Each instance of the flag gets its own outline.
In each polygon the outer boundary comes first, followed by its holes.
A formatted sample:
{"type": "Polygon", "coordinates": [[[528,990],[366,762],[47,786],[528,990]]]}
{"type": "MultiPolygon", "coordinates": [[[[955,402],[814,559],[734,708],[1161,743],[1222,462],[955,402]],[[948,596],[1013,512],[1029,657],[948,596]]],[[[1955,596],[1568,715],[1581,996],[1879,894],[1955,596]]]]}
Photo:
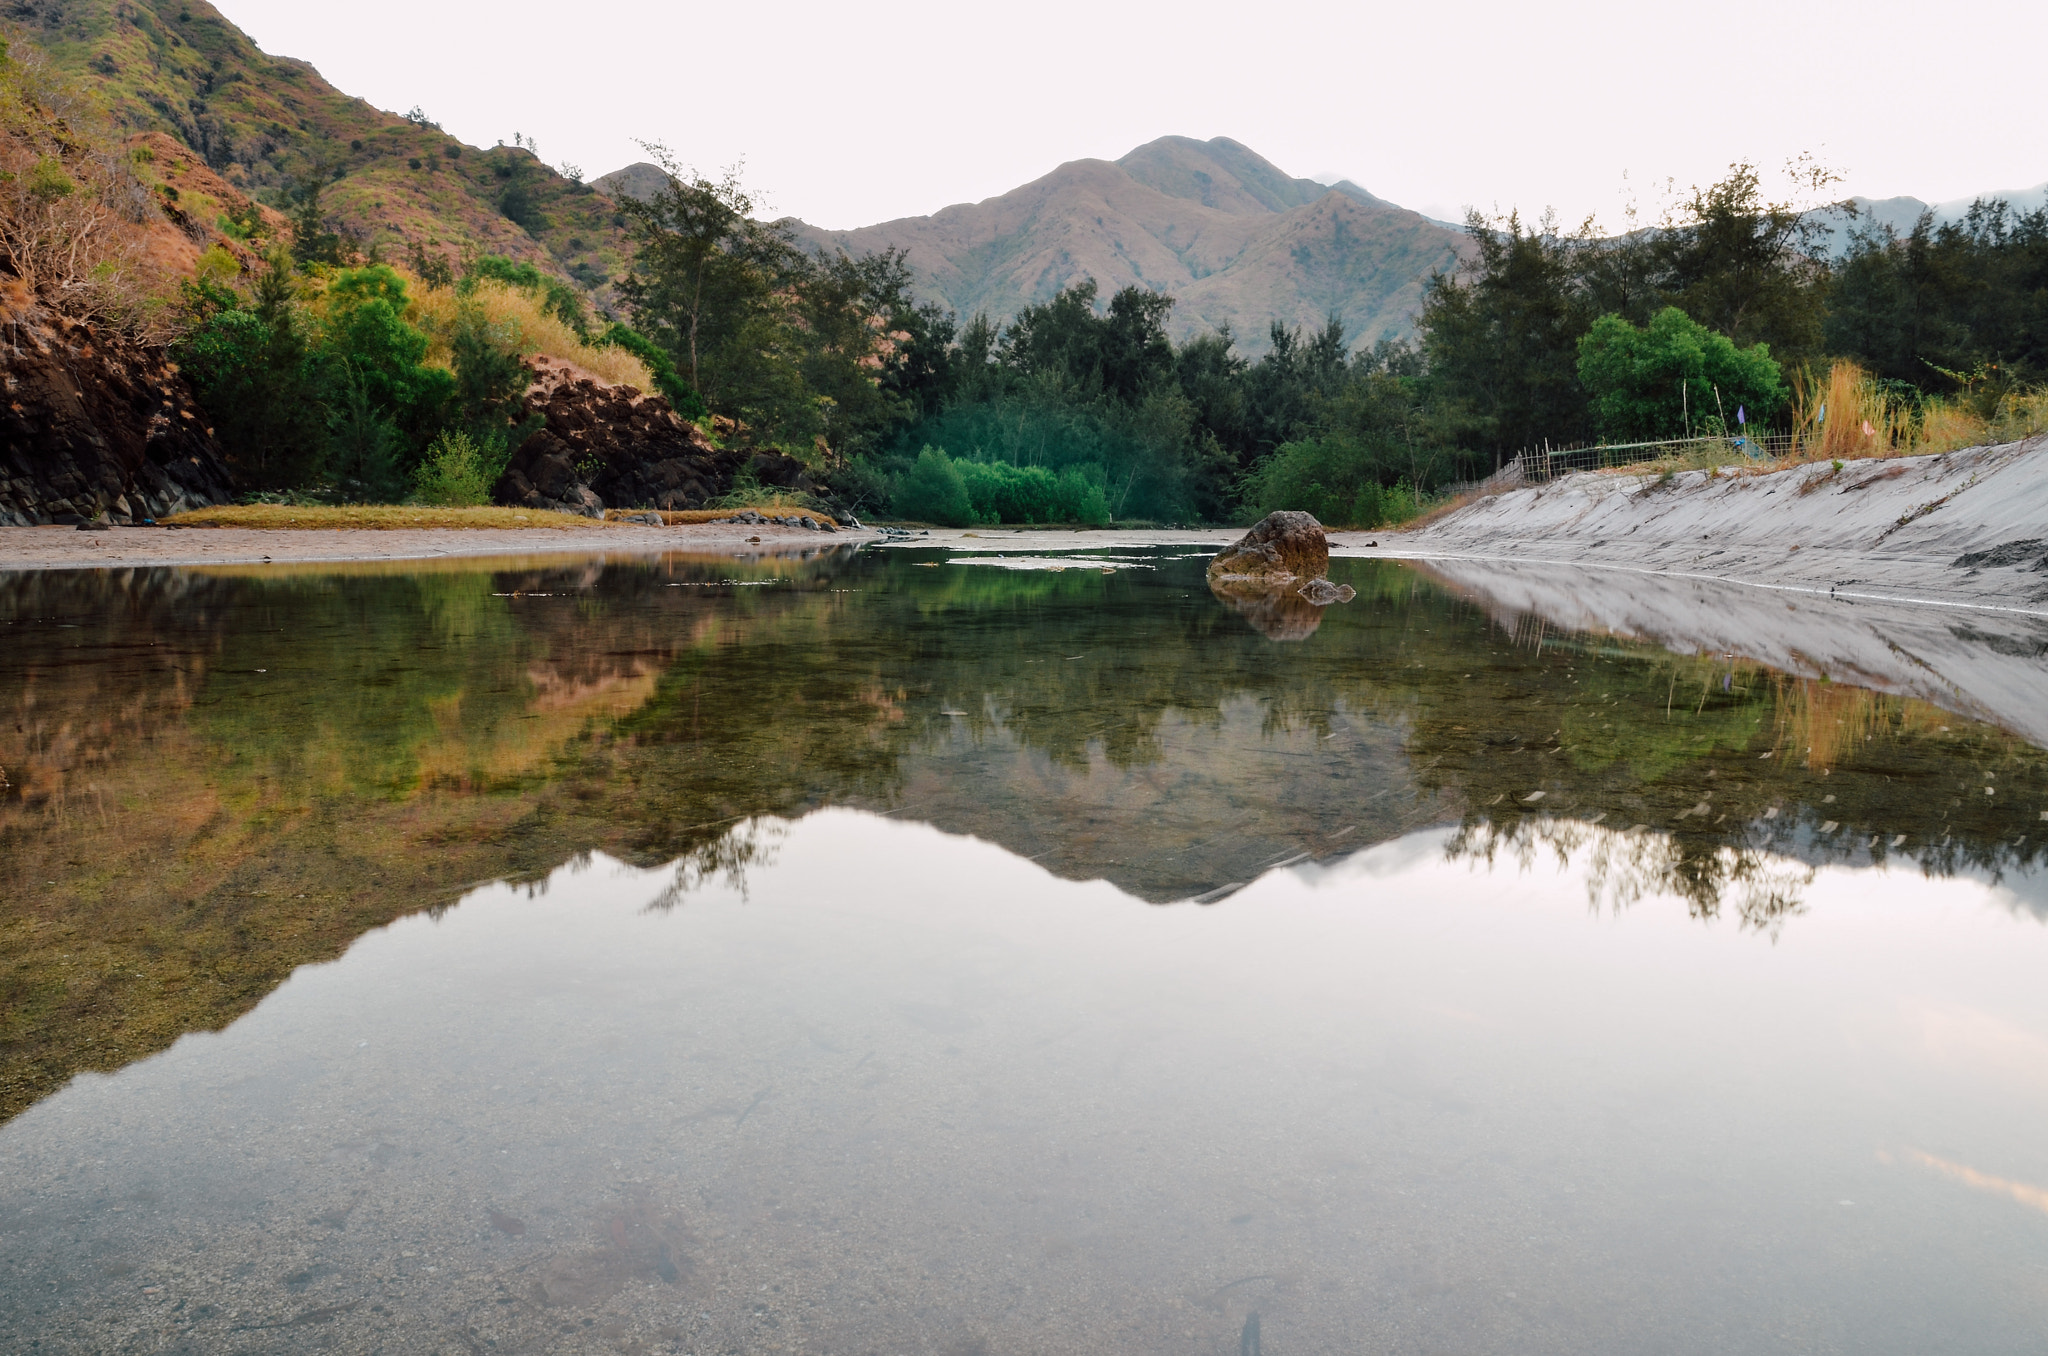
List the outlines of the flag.
{"type": "Polygon", "coordinates": [[[1738,404],[1738,425],[1742,425],[1746,426],[1746,414],[1744,406],[1738,404]]]}
{"type": "Polygon", "coordinates": [[[1875,430],[1867,419],[1862,422],[1862,432],[1865,437],[1873,437],[1875,434],[1875,430]]]}
{"type": "Polygon", "coordinates": [[[1816,423],[1821,423],[1825,422],[1827,408],[1824,402],[1819,407],[1816,423]]]}

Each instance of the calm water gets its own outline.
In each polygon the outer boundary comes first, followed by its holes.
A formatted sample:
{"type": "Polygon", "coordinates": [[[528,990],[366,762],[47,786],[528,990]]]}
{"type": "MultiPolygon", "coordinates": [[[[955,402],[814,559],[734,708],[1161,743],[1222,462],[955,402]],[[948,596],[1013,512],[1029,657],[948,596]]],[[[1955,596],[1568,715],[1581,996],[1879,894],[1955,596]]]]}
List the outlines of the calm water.
{"type": "Polygon", "coordinates": [[[0,1350],[253,1352],[2035,1352],[2048,1319],[2048,754],[1931,704],[1482,615],[1400,564],[1335,562],[1358,597],[1322,611],[1212,598],[1183,552],[1119,551],[1054,573],[898,551],[742,563],[0,575],[0,1350]]]}

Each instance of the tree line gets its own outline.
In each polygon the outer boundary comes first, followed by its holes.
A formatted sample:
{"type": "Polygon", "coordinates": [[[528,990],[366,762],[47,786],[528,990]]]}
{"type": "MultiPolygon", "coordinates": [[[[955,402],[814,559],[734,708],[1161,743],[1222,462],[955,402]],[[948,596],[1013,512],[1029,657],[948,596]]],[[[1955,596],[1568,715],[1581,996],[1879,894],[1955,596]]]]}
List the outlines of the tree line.
{"type": "MultiPolygon", "coordinates": [[[[574,329],[578,342],[630,351],[679,410],[725,439],[783,448],[856,510],[941,522],[1227,521],[1285,506],[1360,526],[1403,519],[1443,484],[1481,478],[1523,448],[1754,431],[1786,420],[1817,368],[1838,357],[1862,363],[1904,407],[1948,396],[1990,401],[2048,376],[2048,214],[1981,203],[1958,223],[1921,222],[1903,235],[1861,220],[1834,249],[1835,223],[1805,202],[1771,199],[1750,164],[1686,196],[1657,224],[1614,234],[1470,214],[1468,263],[1429,282],[1413,340],[1355,344],[1337,320],[1307,331],[1274,324],[1254,361],[1227,328],[1175,343],[1167,331],[1173,299],[1133,286],[1106,297],[1086,278],[1002,321],[916,302],[910,263],[899,250],[859,258],[807,250],[782,226],[757,219],[758,203],[736,173],[700,176],[651,145],[667,177],[659,193],[618,203],[636,262],[615,287],[620,316],[593,319],[577,289],[506,260],[414,261],[411,275],[358,258],[321,225],[316,186],[297,198],[290,244],[244,292],[201,278],[189,290],[195,326],[181,351],[231,450],[254,481],[284,487],[322,477],[364,495],[416,492],[449,446],[467,446],[485,488],[521,433],[519,353],[477,308],[443,307],[430,335],[408,290],[516,285],[574,329]]],[[[1799,190],[1812,198],[1830,177],[1802,163],[1799,190]]]]}

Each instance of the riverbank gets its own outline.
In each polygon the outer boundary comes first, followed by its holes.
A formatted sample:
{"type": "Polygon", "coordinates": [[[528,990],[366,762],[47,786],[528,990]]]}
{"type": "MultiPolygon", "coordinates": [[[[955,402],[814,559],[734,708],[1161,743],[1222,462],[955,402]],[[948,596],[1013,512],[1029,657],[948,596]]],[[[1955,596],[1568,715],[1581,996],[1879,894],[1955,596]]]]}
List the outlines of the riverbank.
{"type": "Polygon", "coordinates": [[[1667,476],[1590,473],[1480,499],[1416,531],[1332,534],[1339,552],[1524,569],[1551,566],[1740,585],[1795,594],[2048,616],[2048,443],[2038,440],[1929,456],[1816,463],[1771,472],[1690,472],[1667,476]]]}
{"type": "Polygon", "coordinates": [[[678,551],[740,555],[811,550],[874,539],[875,533],[847,530],[831,533],[769,525],[703,524],[672,527],[584,520],[580,527],[475,528],[305,529],[114,527],[103,531],[80,531],[73,527],[0,527],[0,570],[119,568],[277,563],[317,564],[483,557],[655,555],[678,551]]]}

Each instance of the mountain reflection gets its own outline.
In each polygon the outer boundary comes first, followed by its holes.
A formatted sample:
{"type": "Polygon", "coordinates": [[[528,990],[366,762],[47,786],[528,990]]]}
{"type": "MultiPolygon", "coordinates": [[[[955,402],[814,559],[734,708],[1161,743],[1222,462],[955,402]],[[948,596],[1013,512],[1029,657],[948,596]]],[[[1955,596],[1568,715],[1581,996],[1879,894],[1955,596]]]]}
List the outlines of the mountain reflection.
{"type": "Polygon", "coordinates": [[[1273,645],[1209,594],[1198,559],[1115,573],[918,568],[911,554],[840,553],[740,565],[726,558],[560,567],[46,573],[1,578],[0,885],[0,1114],[12,1115],[84,1068],[109,1069],[236,1018],[291,973],[403,913],[446,905],[479,880],[528,881],[593,850],[642,866],[676,863],[666,909],[712,878],[737,883],[775,848],[762,822],[830,804],[900,815],[989,840],[1068,879],[1103,878],[1147,901],[1215,900],[1277,864],[1342,853],[1432,824],[1457,825],[1452,851],[1482,861],[1590,849],[1604,908],[1670,892],[1699,914],[1767,928],[1798,911],[1802,863],[1896,861],[1996,877],[2039,865],[2048,758],[2021,739],[1919,702],[1601,638],[1509,628],[1394,562],[1334,561],[1333,576],[1359,593],[1289,645],[1273,645]]]}

